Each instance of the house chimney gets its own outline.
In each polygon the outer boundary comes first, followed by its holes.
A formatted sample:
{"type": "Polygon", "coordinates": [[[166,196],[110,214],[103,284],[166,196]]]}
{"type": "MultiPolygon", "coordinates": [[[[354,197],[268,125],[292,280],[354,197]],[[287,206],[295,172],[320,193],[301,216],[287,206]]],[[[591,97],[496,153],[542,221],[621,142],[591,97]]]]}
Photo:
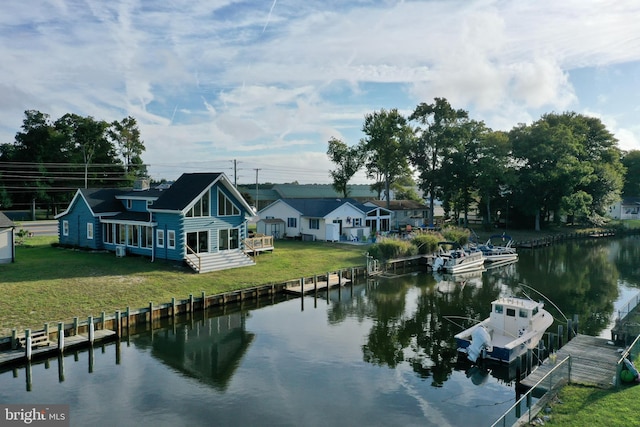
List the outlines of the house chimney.
{"type": "Polygon", "coordinates": [[[136,191],[141,191],[148,190],[150,187],[150,180],[147,178],[137,178],[134,182],[133,190],[136,191]]]}

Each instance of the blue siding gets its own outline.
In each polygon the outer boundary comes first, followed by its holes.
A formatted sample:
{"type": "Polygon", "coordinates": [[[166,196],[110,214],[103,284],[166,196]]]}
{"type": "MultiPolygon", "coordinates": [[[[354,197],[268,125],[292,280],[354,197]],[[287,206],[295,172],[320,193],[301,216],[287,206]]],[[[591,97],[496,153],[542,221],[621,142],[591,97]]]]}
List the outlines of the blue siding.
{"type": "Polygon", "coordinates": [[[75,246],[83,248],[96,249],[102,249],[102,234],[101,225],[98,218],[93,217],[88,207],[84,202],[82,198],[77,198],[69,213],[60,218],[58,222],[59,232],[59,240],[61,244],[75,246]],[[92,223],[94,234],[93,239],[87,239],[87,223],[92,223]],[[69,225],[69,236],[63,236],[63,221],[68,221],[69,225]]]}
{"type": "Polygon", "coordinates": [[[132,208],[127,210],[129,211],[138,212],[147,212],[147,201],[145,200],[133,200],[132,203],[132,208]]]}
{"type": "MultiPolygon", "coordinates": [[[[163,259],[174,260],[178,261],[184,259],[185,250],[184,247],[184,234],[183,227],[184,219],[180,214],[159,213],[154,214],[154,219],[158,224],[157,230],[158,229],[164,230],[165,240],[163,247],[155,247],[156,258],[163,259]],[[176,232],[176,244],[175,249],[170,249],[168,246],[168,231],[173,230],[176,232]]],[[[154,243],[155,241],[155,234],[154,236],[154,243]]]]}

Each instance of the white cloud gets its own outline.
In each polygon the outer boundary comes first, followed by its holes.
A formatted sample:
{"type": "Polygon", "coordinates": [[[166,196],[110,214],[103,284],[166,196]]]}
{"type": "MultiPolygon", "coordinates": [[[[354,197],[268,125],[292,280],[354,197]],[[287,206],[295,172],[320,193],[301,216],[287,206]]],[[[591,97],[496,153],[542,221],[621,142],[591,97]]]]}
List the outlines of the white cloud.
{"type": "MultiPolygon", "coordinates": [[[[435,96],[447,98],[454,107],[467,109],[494,128],[509,130],[515,123],[536,120],[542,112],[590,109],[603,115],[616,103],[620,110],[633,108],[602,87],[593,105],[585,104],[585,89],[571,80],[570,71],[579,68],[615,69],[622,64],[640,61],[640,2],[605,0],[586,2],[580,0],[525,2],[499,0],[395,2],[267,2],[252,4],[229,0],[153,2],[137,0],[31,1],[5,1],[0,21],[0,141],[12,141],[26,109],[36,109],[58,118],[69,111],[110,121],[131,115],[138,119],[147,148],[143,160],[152,163],[151,172],[163,173],[159,165],[183,164],[225,156],[227,160],[251,152],[284,166],[314,157],[303,169],[326,164],[326,141],[333,135],[355,144],[365,114],[384,107],[410,111],[418,102],[431,102],[435,96]]],[[[622,145],[637,146],[639,132],[629,117],[618,116],[614,132],[622,145]]],[[[311,176],[327,181],[326,170],[311,176]]],[[[638,94],[640,81],[627,90],[638,94]]]]}

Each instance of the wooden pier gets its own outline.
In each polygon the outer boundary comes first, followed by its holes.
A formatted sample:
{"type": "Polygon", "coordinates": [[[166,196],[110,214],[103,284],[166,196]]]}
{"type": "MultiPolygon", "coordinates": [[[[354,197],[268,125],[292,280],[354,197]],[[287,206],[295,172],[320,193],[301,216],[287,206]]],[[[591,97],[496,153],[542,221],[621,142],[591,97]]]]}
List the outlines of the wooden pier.
{"type": "Polygon", "coordinates": [[[287,286],[286,291],[288,293],[296,295],[303,295],[305,294],[324,290],[325,291],[332,287],[341,286],[351,283],[351,280],[345,278],[340,274],[329,274],[324,276],[324,280],[320,280],[318,276],[314,276],[310,284],[305,278],[301,278],[298,285],[290,286],[292,285],[287,286]]]}
{"type": "MultiPolygon", "coordinates": [[[[52,342],[47,345],[42,345],[31,349],[30,354],[30,359],[27,355],[27,348],[22,348],[0,352],[0,366],[17,364],[26,362],[30,360],[54,356],[65,351],[81,347],[87,347],[92,345],[88,334],[78,334],[64,337],[63,346],[62,350],[57,342],[52,342]]],[[[92,337],[93,343],[105,342],[116,338],[116,332],[109,330],[95,330],[92,337]]]]}
{"type": "MultiPolygon", "coordinates": [[[[614,387],[614,381],[617,371],[617,366],[620,356],[619,348],[606,339],[584,335],[578,335],[556,352],[556,361],[564,360],[567,356],[571,356],[570,383],[587,385],[607,389],[614,387]]],[[[524,379],[519,384],[525,387],[531,388],[550,371],[556,365],[548,358],[524,379]]]]}

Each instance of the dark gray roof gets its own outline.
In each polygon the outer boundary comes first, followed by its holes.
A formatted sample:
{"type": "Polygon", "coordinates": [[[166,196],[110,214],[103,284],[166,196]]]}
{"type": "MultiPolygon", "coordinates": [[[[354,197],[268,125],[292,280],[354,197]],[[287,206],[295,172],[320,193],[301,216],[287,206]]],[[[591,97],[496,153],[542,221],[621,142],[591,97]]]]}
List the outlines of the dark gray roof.
{"type": "Polygon", "coordinates": [[[144,190],[129,190],[125,192],[119,196],[126,198],[138,198],[155,199],[161,196],[166,190],[155,188],[152,188],[144,190]]]}
{"type": "Polygon", "coordinates": [[[15,225],[6,215],[1,212],[0,213],[0,228],[10,228],[15,227],[15,225]]]}
{"type": "Polygon", "coordinates": [[[299,211],[303,216],[312,217],[323,217],[336,209],[346,203],[349,203],[358,209],[365,213],[376,208],[372,207],[366,206],[353,199],[348,199],[323,198],[319,199],[283,199],[281,200],[293,208],[299,211]]]}
{"type": "Polygon", "coordinates": [[[218,178],[223,174],[220,173],[188,173],[180,176],[178,180],[168,189],[163,191],[161,195],[150,208],[150,210],[170,210],[181,211],[218,178]]]}
{"type": "Polygon", "coordinates": [[[92,210],[96,214],[114,212],[119,212],[123,210],[122,202],[116,199],[117,196],[124,194],[132,190],[124,189],[80,189],[80,191],[92,210]]]}

